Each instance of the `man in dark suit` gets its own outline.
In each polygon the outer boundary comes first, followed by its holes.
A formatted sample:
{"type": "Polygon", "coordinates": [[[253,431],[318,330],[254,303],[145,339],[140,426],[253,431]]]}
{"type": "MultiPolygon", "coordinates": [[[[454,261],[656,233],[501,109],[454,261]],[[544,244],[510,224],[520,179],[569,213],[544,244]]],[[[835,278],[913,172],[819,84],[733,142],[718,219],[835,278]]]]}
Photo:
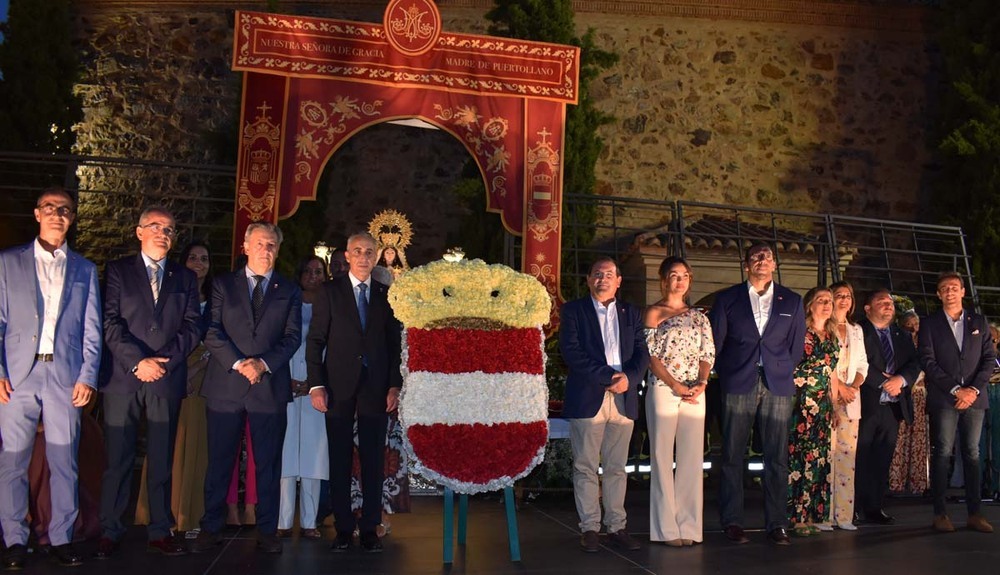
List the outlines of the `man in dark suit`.
{"type": "Polygon", "coordinates": [[[347,275],[327,283],[314,303],[306,350],[307,371],[313,407],[326,414],[333,510],[337,533],[331,549],[339,553],[350,548],[355,527],[361,532],[360,544],[365,552],[380,552],[383,548],[375,529],[381,521],[384,457],[388,413],[397,409],[401,384],[401,325],[396,319],[387,300],[388,287],[372,279],[371,273],[376,261],[376,242],[369,234],[355,234],[348,239],[346,257],[349,268],[347,275]],[[363,500],[361,519],[357,521],[351,510],[351,474],[355,415],[357,419],[363,500]]]}
{"type": "Polygon", "coordinates": [[[947,514],[945,496],[957,430],[963,465],[968,516],[967,525],[970,529],[990,534],[994,530],[981,513],[981,476],[978,450],[985,412],[988,407],[986,387],[996,365],[996,356],[987,320],[982,315],[964,310],[962,300],[965,294],[964,282],[958,272],[945,272],[938,278],[937,294],[942,303],[942,309],[930,315],[922,322],[918,344],[920,360],[925,372],[931,447],[931,484],[934,512],[933,528],[939,532],[951,532],[955,529],[947,514]]]}
{"type": "Polygon", "coordinates": [[[763,451],[764,473],[763,480],[766,530],[771,543],[787,546],[788,456],[788,429],[794,403],[793,371],[802,359],[805,339],[804,309],[800,296],[773,281],[773,274],[777,267],[771,245],[762,242],[751,245],[745,252],[744,261],[748,279],[719,293],[709,313],[716,349],[715,369],[718,374],[723,396],[720,502],[721,523],[728,539],[741,544],[749,541],[744,530],[743,482],[747,444],[754,421],[758,419],[763,451]]]}
{"type": "Polygon", "coordinates": [[[604,524],[612,542],[623,549],[636,550],[641,545],[626,532],[625,498],[627,479],[625,468],[634,422],[638,415],[638,387],[647,370],[649,357],[640,310],[615,298],[622,279],[617,263],[609,258],[600,258],[592,264],[587,280],[590,295],[567,303],[562,308],[559,340],[561,353],[568,368],[563,416],[570,420],[574,492],[581,533],[581,546],[585,552],[597,552],[600,546],[598,535],[601,525],[601,501],[605,509],[604,524]],[[598,465],[603,466],[603,478],[598,478],[598,465]]]}
{"type": "Polygon", "coordinates": [[[209,463],[205,481],[205,513],[201,520],[201,530],[192,547],[193,552],[206,552],[220,542],[226,514],[226,496],[245,424],[248,419],[256,468],[258,549],[266,553],[281,553],[282,545],[276,535],[280,492],[281,453],[286,424],[286,404],[292,400],[289,361],[301,342],[301,291],[296,283],[277,274],[274,267],[282,239],[281,229],[270,223],[259,222],[248,225],[243,248],[247,258],[246,267],[216,277],[213,286],[210,323],[204,343],[212,355],[202,388],[206,400],[209,463]]]}
{"type": "Polygon", "coordinates": [[[101,352],[100,296],[95,265],[67,247],[66,236],[75,218],[75,201],[63,188],[46,189],[37,199],[34,217],[40,223],[36,241],[0,252],[0,434],[3,440],[0,452],[0,521],[6,546],[2,559],[2,568],[15,571],[25,567],[28,536],[28,467],[37,434],[39,420],[43,421],[47,460],[51,473],[50,481],[52,514],[48,527],[52,557],[64,566],[81,565],[81,555],[72,547],[74,523],[78,514],[78,454],[82,409],[90,400],[97,386],[101,352]]]}
{"type": "Polygon", "coordinates": [[[894,324],[895,306],[891,295],[886,289],[878,289],[868,294],[864,308],[866,316],[861,322],[869,368],[866,378],[861,387],[862,416],[860,421],[856,461],[855,506],[858,518],[870,523],[890,524],[895,520],[883,510],[883,498],[886,489],[900,421],[912,422],[911,386],[917,381],[920,369],[917,355],[910,335],[894,324]]]}
{"type": "Polygon", "coordinates": [[[149,207],[140,214],[136,235],[140,242],[140,254],[108,263],[105,274],[104,311],[105,342],[112,361],[110,380],[102,387],[108,464],[102,480],[101,513],[102,534],[95,557],[109,558],[127,531],[122,519],[130,499],[137,433],[143,411],[147,420],[147,488],[149,503],[148,549],[168,556],[181,555],[187,551],[172,539],[171,482],[174,446],[180,403],[186,392],[187,357],[201,339],[201,322],[196,278],[192,271],[166,258],[176,236],[176,221],[166,208],[149,207]]]}

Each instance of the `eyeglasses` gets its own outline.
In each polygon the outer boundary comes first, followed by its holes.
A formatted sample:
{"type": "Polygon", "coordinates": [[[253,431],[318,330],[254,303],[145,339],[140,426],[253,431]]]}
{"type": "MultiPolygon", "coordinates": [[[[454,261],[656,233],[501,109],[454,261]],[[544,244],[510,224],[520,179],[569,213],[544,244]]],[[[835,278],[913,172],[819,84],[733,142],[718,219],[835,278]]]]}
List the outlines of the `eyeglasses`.
{"type": "Polygon", "coordinates": [[[165,226],[159,223],[149,223],[151,224],[141,225],[139,227],[144,229],[148,229],[154,233],[158,234],[162,234],[169,238],[174,238],[177,232],[175,228],[169,226],[165,226]]]}
{"type": "Polygon", "coordinates": [[[69,217],[74,213],[72,208],[68,206],[59,206],[52,204],[44,204],[37,208],[43,215],[48,216],[57,215],[61,217],[69,217]]]}

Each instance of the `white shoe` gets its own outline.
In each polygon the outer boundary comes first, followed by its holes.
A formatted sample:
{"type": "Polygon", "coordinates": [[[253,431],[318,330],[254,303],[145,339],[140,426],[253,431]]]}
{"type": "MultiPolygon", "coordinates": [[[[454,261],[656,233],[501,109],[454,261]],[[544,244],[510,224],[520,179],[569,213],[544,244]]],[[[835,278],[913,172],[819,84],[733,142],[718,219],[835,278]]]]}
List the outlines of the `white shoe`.
{"type": "Polygon", "coordinates": [[[832,532],[834,529],[831,523],[817,523],[813,525],[820,531],[825,532],[832,532]]]}
{"type": "Polygon", "coordinates": [[[849,531],[854,531],[858,530],[857,526],[850,522],[842,522],[838,523],[837,527],[842,530],[849,531]]]}

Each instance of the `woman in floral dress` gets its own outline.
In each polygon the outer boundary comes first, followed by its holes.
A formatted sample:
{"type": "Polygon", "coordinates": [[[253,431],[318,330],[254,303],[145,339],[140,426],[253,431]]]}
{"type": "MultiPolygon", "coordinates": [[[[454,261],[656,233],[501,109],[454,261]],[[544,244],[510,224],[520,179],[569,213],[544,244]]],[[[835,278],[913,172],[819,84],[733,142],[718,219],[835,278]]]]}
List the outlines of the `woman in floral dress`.
{"type": "Polygon", "coordinates": [[[704,450],[705,390],[709,373],[714,363],[715,349],[710,323],[704,314],[688,306],[685,300],[690,288],[691,270],[683,258],[671,257],[664,260],[658,269],[663,299],[646,309],[644,322],[650,353],[650,377],[646,401],[646,412],[649,431],[651,459],[650,520],[650,540],[676,547],[701,543],[703,538],[703,460],[704,450]]]}
{"type": "Polygon", "coordinates": [[[835,369],[839,352],[835,321],[833,317],[833,295],[826,287],[818,287],[810,290],[804,298],[807,330],[805,340],[804,357],[793,373],[796,390],[795,406],[791,423],[788,467],[789,471],[789,490],[788,511],[796,535],[805,536],[820,532],[813,524],[824,522],[828,516],[831,494],[831,473],[830,455],[836,385],[835,369]]]}

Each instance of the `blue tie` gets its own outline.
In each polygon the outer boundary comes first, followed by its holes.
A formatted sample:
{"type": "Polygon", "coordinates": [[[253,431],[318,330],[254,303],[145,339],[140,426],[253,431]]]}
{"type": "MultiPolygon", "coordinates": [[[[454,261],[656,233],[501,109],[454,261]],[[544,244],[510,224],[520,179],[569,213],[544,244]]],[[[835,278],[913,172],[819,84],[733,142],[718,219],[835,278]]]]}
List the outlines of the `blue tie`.
{"type": "Polygon", "coordinates": [[[366,328],[368,305],[368,301],[366,297],[366,293],[368,286],[361,282],[358,286],[359,292],[357,304],[362,330],[364,331],[366,328]]]}
{"type": "Polygon", "coordinates": [[[894,352],[889,337],[889,329],[878,329],[878,333],[885,363],[885,371],[891,374],[895,372],[894,352]]]}

